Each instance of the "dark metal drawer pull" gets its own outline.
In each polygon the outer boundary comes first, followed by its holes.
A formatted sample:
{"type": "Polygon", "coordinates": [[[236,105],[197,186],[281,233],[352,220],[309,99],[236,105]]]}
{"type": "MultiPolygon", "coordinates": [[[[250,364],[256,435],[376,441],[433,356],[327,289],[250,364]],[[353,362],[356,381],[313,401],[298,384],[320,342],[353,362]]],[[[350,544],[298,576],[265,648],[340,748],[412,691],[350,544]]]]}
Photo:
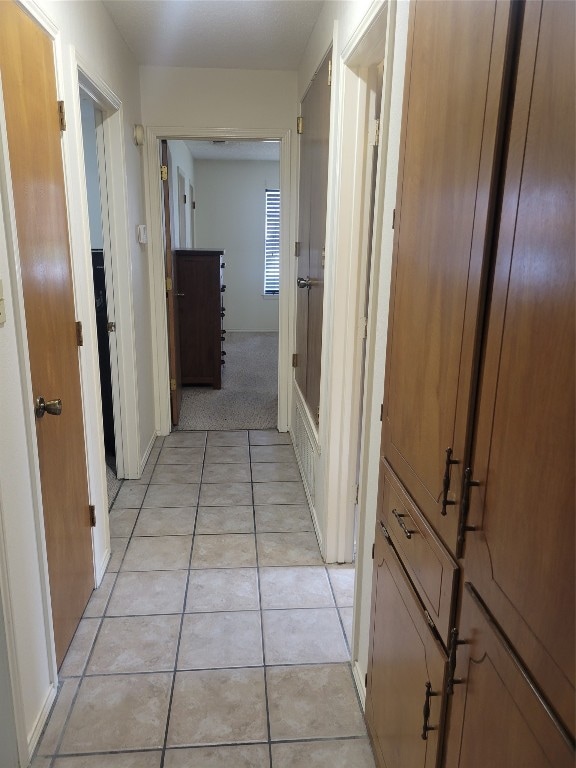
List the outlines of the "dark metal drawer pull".
{"type": "Polygon", "coordinates": [[[427,682],[425,685],[426,689],[425,697],[425,701],[423,709],[423,727],[421,737],[423,740],[427,740],[428,732],[437,730],[437,727],[430,726],[428,725],[430,714],[430,698],[439,695],[431,691],[431,683],[427,682]]]}
{"type": "Polygon", "coordinates": [[[396,509],[393,509],[392,512],[407,539],[411,539],[414,532],[409,530],[405,524],[403,520],[404,515],[400,514],[396,509]]]}

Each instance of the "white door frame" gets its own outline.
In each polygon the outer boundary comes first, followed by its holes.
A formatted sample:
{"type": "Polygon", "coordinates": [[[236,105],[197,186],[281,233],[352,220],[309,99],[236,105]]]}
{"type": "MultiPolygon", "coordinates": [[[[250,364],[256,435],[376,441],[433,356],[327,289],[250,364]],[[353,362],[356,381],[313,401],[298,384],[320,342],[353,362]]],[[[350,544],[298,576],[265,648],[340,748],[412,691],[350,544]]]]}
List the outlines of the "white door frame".
{"type": "Polygon", "coordinates": [[[166,309],[164,255],[161,212],[162,201],[158,157],[158,143],[161,139],[176,140],[180,139],[235,140],[275,140],[280,142],[281,236],[280,259],[279,329],[278,376],[278,410],[277,425],[280,432],[288,430],[289,394],[291,379],[289,365],[290,340],[291,294],[290,289],[293,267],[290,263],[291,153],[291,130],[254,129],[246,130],[209,128],[200,130],[169,127],[147,127],[146,132],[144,173],[148,227],[150,290],[153,337],[153,360],[155,403],[155,424],[157,433],[161,435],[169,434],[171,428],[166,309]]]}

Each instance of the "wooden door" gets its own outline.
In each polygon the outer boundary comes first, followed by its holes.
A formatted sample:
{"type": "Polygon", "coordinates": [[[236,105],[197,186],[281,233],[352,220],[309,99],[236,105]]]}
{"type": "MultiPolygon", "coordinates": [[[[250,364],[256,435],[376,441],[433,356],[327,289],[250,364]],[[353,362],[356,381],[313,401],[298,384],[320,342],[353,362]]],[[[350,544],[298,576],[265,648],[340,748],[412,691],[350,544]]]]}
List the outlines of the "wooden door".
{"type": "Polygon", "coordinates": [[[468,411],[478,339],[476,332],[482,288],[485,240],[491,225],[491,194],[495,180],[502,125],[500,106],[508,69],[507,46],[511,24],[511,3],[475,0],[468,2],[414,2],[411,7],[395,230],[394,255],[387,359],[383,453],[415,501],[449,547],[455,551],[463,464],[466,458],[468,411]],[[449,448],[455,465],[446,465],[449,448]]]}
{"type": "Polygon", "coordinates": [[[33,397],[61,401],[61,416],[46,414],[36,420],[36,428],[53,622],[57,663],[61,664],[94,585],[86,458],[66,203],[52,40],[26,13],[12,2],[1,2],[0,7],[0,67],[5,108],[30,361],[33,397]]]}
{"type": "Polygon", "coordinates": [[[460,625],[460,635],[455,672],[456,680],[447,729],[446,768],[574,768],[573,749],[552,717],[547,703],[532,686],[516,656],[497,626],[486,611],[470,585],[466,584],[464,589],[460,625]]]}
{"type": "Polygon", "coordinates": [[[297,294],[297,331],[296,335],[297,355],[296,379],[313,418],[318,424],[320,389],[322,343],[325,245],[330,111],[330,94],[329,73],[331,65],[331,49],[317,73],[301,105],[303,128],[301,139],[299,221],[300,253],[298,267],[298,279],[306,281],[307,285],[299,288],[297,294]]]}
{"type": "Polygon", "coordinates": [[[469,523],[475,529],[467,533],[464,555],[465,573],[568,730],[574,728],[575,516],[575,341],[575,116],[574,4],[561,2],[526,3],[503,195],[473,460],[473,477],[481,486],[471,488],[469,523]]]}
{"type": "Polygon", "coordinates": [[[414,591],[405,575],[384,523],[377,521],[375,538],[372,621],[370,641],[370,656],[367,683],[366,716],[370,735],[379,768],[431,768],[439,765],[446,665],[446,658],[441,646],[429,629],[423,610],[414,591]],[[425,718],[424,710],[428,705],[430,711],[425,718]]]}
{"type": "Polygon", "coordinates": [[[161,162],[166,171],[163,181],[164,222],[165,234],[165,268],[168,344],[170,388],[171,416],[172,424],[177,425],[179,421],[182,395],[182,384],[180,366],[180,348],[178,318],[177,276],[175,267],[171,233],[170,196],[168,172],[169,163],[168,144],[167,140],[161,140],[161,162]]]}

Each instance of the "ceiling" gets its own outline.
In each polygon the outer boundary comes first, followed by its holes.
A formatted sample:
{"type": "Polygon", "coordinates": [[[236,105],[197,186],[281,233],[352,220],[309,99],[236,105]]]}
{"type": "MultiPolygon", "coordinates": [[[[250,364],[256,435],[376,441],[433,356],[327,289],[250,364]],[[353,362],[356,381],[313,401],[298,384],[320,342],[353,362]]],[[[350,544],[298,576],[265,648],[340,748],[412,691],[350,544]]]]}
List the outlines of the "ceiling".
{"type": "Polygon", "coordinates": [[[236,141],[186,140],[185,143],[189,149],[194,159],[209,160],[257,160],[280,161],[280,141],[236,141]]]}
{"type": "Polygon", "coordinates": [[[297,70],[308,40],[323,5],[323,0],[103,0],[105,5],[119,31],[140,64],[179,67],[297,70]]]}

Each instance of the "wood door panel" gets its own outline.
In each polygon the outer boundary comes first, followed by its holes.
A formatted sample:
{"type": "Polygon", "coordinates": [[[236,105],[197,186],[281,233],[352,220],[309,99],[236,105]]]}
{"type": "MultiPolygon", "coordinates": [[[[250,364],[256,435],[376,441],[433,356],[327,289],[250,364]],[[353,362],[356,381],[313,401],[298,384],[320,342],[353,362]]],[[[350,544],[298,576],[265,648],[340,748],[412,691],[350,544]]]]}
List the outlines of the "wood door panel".
{"type": "Polygon", "coordinates": [[[574,635],[575,433],[575,284],[574,95],[576,91],[573,31],[575,18],[573,3],[545,2],[541,11],[539,2],[527,5],[503,202],[499,244],[494,277],[474,459],[474,477],[483,485],[471,492],[470,524],[478,530],[467,535],[464,563],[466,573],[568,728],[574,724],[574,635]]]}
{"type": "Polygon", "coordinates": [[[443,650],[430,631],[417,597],[404,573],[393,547],[386,538],[388,534],[384,525],[378,521],[376,528],[372,619],[366,707],[366,714],[370,737],[374,746],[380,768],[429,768],[439,765],[439,751],[443,713],[443,696],[446,660],[443,650]],[[427,682],[431,683],[431,690],[435,695],[430,700],[429,726],[435,729],[427,732],[427,739],[422,738],[424,721],[423,712],[427,682]]]}
{"type": "Polygon", "coordinates": [[[468,405],[472,386],[486,234],[490,223],[490,200],[501,133],[499,109],[508,66],[506,49],[510,28],[510,4],[493,2],[417,2],[412,8],[396,219],[383,437],[384,454],[418,505],[450,548],[455,551],[458,517],[456,512],[467,442],[468,405]],[[444,517],[441,512],[446,449],[451,447],[459,464],[453,467],[449,498],[455,504],[444,517]]]}
{"type": "Polygon", "coordinates": [[[457,654],[456,678],[461,682],[455,685],[447,727],[446,754],[446,768],[507,768],[511,765],[526,768],[574,768],[574,753],[558,725],[551,716],[545,701],[539,697],[511,649],[468,583],[464,587],[460,626],[460,642],[457,654]]]}
{"type": "Polygon", "coordinates": [[[36,421],[36,428],[52,611],[57,663],[61,664],[94,585],[86,457],[67,214],[52,40],[24,11],[11,2],[1,2],[0,7],[0,61],[17,229],[33,396],[62,400],[62,415],[46,415],[36,421]]]}
{"type": "MultiPolygon", "coordinates": [[[[172,424],[177,425],[179,420],[182,396],[182,382],[180,364],[180,347],[178,317],[178,302],[177,273],[172,245],[171,224],[170,189],[168,176],[162,183],[164,212],[165,248],[165,278],[167,282],[166,291],[168,353],[169,363],[171,415],[172,424]]],[[[168,144],[167,140],[161,140],[161,161],[163,166],[169,169],[169,157],[168,144]]]]}

